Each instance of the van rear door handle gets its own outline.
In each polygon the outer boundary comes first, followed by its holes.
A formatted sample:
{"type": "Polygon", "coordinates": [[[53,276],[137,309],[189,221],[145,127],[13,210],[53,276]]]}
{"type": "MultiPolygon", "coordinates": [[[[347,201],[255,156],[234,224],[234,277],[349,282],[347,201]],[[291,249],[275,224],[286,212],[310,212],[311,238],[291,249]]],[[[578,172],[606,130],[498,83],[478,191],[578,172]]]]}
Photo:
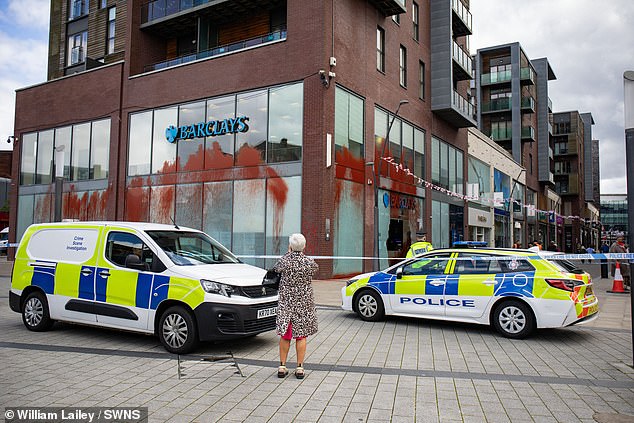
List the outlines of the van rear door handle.
{"type": "Polygon", "coordinates": [[[487,285],[493,285],[497,284],[497,281],[493,280],[486,280],[482,282],[482,284],[487,285]]]}
{"type": "Polygon", "coordinates": [[[107,270],[103,270],[99,272],[99,276],[103,277],[101,278],[106,278],[110,276],[110,274],[107,270]]]}
{"type": "Polygon", "coordinates": [[[445,281],[431,281],[430,284],[434,286],[436,286],[445,285],[445,281]]]}
{"type": "Polygon", "coordinates": [[[93,271],[91,269],[85,268],[81,270],[81,274],[85,276],[89,276],[92,275],[93,271]]]}

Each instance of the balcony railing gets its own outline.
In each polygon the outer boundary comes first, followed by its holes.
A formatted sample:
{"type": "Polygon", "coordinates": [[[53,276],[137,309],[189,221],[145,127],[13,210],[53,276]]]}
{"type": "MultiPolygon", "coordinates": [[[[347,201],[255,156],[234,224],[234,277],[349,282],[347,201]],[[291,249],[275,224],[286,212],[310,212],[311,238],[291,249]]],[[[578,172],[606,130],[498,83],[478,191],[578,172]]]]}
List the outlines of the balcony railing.
{"type": "Polygon", "coordinates": [[[481,84],[485,85],[499,83],[507,82],[511,81],[511,70],[506,71],[489,73],[481,75],[481,84]]]}
{"type": "Polygon", "coordinates": [[[475,111],[475,107],[471,102],[454,90],[452,94],[452,106],[470,119],[474,119],[473,118],[475,111]]]}
{"type": "Polygon", "coordinates": [[[504,98],[500,98],[494,99],[488,102],[483,102],[481,108],[482,113],[492,112],[507,111],[511,110],[511,97],[506,97],[504,98]]]}
{"type": "Polygon", "coordinates": [[[535,101],[533,97],[523,97],[521,100],[521,108],[523,109],[527,109],[533,111],[535,110],[535,101]]]}
{"type": "Polygon", "coordinates": [[[548,112],[552,113],[553,107],[552,101],[549,97],[548,99],[548,112]]]}
{"type": "Polygon", "coordinates": [[[526,127],[522,127],[521,130],[521,137],[522,139],[531,140],[535,141],[535,130],[532,126],[528,126],[526,127]]]}
{"type": "Polygon", "coordinates": [[[142,15],[141,20],[141,24],[143,24],[190,9],[194,7],[214,1],[215,0],[153,0],[155,1],[150,1],[142,5],[141,10],[142,15]]]}
{"type": "Polygon", "coordinates": [[[466,71],[470,78],[472,74],[472,61],[471,57],[468,53],[464,51],[462,47],[453,40],[453,59],[466,71]]]}
{"type": "Polygon", "coordinates": [[[147,72],[166,68],[203,59],[226,54],[286,39],[287,35],[286,29],[282,29],[262,36],[256,37],[241,41],[212,48],[195,53],[185,55],[172,59],[145,66],[144,71],[147,72]]]}
{"type": "Polygon", "coordinates": [[[495,141],[509,140],[512,139],[512,129],[510,128],[496,128],[491,130],[489,137],[495,141]]]}
{"type": "Polygon", "coordinates": [[[452,9],[461,20],[464,24],[467,30],[468,34],[472,34],[472,15],[468,9],[464,5],[461,0],[452,0],[452,9]]]}
{"type": "Polygon", "coordinates": [[[524,82],[529,82],[534,85],[535,74],[532,68],[528,67],[525,67],[520,69],[520,80],[524,82]]]}

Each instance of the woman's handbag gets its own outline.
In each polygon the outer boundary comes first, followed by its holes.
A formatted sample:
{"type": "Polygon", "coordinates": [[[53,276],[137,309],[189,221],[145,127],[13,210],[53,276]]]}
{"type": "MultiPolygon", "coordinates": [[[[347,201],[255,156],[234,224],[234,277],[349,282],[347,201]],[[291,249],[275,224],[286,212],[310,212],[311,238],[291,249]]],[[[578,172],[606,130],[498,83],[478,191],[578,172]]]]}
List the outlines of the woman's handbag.
{"type": "Polygon", "coordinates": [[[262,285],[266,287],[269,287],[274,289],[279,290],[279,286],[281,277],[281,274],[271,269],[272,270],[268,270],[263,279],[262,285]]]}

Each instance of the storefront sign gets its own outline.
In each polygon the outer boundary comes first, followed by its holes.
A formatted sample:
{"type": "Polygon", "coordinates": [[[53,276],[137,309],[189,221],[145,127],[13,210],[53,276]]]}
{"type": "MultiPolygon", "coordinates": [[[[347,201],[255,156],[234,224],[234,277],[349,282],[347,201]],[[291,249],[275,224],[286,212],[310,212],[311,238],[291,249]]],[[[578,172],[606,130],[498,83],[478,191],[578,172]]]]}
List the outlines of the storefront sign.
{"type": "Polygon", "coordinates": [[[416,210],[416,201],[415,197],[403,196],[398,194],[392,193],[385,193],[383,196],[383,202],[385,207],[403,209],[416,210]]]}
{"type": "Polygon", "coordinates": [[[492,227],[493,223],[490,212],[488,212],[472,208],[469,208],[468,213],[468,226],[488,227],[492,227]]]}
{"type": "Polygon", "coordinates": [[[205,122],[189,125],[185,125],[178,127],[171,125],[165,131],[166,140],[172,144],[180,140],[190,140],[195,138],[217,136],[228,134],[234,134],[240,132],[247,132],[249,129],[248,121],[250,117],[242,116],[234,118],[230,118],[222,120],[205,122]]]}

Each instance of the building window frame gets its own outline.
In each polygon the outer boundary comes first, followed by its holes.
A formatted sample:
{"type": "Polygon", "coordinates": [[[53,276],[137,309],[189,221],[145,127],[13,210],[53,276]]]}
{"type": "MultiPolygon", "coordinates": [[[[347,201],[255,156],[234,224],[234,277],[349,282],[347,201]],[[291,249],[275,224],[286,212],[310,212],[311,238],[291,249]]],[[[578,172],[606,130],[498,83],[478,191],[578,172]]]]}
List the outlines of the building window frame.
{"type": "Polygon", "coordinates": [[[385,74],[385,30],[379,26],[377,26],[377,41],[376,39],[377,45],[376,44],[377,51],[377,70],[385,74]]]}
{"type": "Polygon", "coordinates": [[[106,35],[107,39],[106,40],[106,55],[113,54],[115,51],[115,46],[116,24],[116,6],[108,8],[108,17],[106,35]]]}
{"type": "Polygon", "coordinates": [[[399,82],[402,88],[407,88],[407,49],[401,44],[399,52],[399,82]]]}
{"type": "Polygon", "coordinates": [[[89,0],[69,0],[68,20],[71,21],[88,15],[89,11],[89,0]]]}
{"type": "Polygon", "coordinates": [[[417,42],[421,41],[420,40],[420,36],[419,25],[420,21],[419,14],[419,7],[417,3],[416,2],[412,2],[412,15],[413,35],[413,39],[417,42]]]}
{"type": "Polygon", "coordinates": [[[424,100],[425,100],[425,75],[426,69],[425,64],[422,60],[420,61],[419,62],[419,99],[424,100]]]}
{"type": "Polygon", "coordinates": [[[67,66],[72,66],[80,64],[85,62],[87,42],[87,37],[88,33],[86,30],[81,32],[69,35],[68,40],[67,49],[68,47],[67,62],[67,66]]]}

